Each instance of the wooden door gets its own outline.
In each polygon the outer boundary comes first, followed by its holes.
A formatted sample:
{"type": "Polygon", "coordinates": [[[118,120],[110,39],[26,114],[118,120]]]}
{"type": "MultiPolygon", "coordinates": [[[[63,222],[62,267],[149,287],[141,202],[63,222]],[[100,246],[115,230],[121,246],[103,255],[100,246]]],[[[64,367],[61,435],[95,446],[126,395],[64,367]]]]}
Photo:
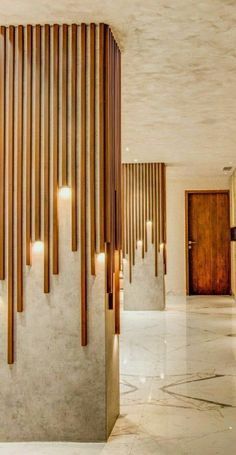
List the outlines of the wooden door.
{"type": "Polygon", "coordinates": [[[229,210],[229,191],[206,191],[204,192],[186,192],[186,240],[187,274],[187,290],[190,295],[229,295],[231,292],[230,275],[230,233],[229,210]]]}

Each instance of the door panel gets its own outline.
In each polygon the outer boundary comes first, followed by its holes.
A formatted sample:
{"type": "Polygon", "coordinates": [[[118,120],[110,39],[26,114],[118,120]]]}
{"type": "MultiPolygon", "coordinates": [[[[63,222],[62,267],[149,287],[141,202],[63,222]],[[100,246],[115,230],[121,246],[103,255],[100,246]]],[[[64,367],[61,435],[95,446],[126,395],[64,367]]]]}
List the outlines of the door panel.
{"type": "Polygon", "coordinates": [[[230,294],[230,238],[229,211],[229,196],[228,192],[201,192],[199,193],[187,193],[187,227],[188,237],[187,241],[188,255],[188,264],[189,290],[189,295],[226,295],[230,294]]]}

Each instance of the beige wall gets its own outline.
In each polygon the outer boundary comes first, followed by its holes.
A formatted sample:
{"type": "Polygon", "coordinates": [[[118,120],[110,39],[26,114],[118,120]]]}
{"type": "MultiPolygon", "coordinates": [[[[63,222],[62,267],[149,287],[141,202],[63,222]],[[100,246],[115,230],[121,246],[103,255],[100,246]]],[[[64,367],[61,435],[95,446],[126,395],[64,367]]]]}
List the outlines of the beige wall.
{"type": "Polygon", "coordinates": [[[185,255],[185,190],[222,189],[229,189],[229,178],[225,176],[213,178],[180,178],[176,179],[169,176],[168,167],[167,168],[167,276],[166,283],[167,293],[181,295],[186,293],[186,278],[185,255]]]}

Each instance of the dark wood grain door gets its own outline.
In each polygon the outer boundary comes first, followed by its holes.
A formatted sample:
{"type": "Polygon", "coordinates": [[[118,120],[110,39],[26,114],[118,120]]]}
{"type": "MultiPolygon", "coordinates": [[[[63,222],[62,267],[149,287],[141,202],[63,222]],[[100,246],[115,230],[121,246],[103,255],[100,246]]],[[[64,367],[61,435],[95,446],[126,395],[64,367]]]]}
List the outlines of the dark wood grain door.
{"type": "Polygon", "coordinates": [[[187,210],[187,259],[188,273],[189,295],[229,295],[231,291],[230,278],[230,235],[229,212],[229,194],[226,190],[225,192],[187,192],[186,196],[187,210]]]}

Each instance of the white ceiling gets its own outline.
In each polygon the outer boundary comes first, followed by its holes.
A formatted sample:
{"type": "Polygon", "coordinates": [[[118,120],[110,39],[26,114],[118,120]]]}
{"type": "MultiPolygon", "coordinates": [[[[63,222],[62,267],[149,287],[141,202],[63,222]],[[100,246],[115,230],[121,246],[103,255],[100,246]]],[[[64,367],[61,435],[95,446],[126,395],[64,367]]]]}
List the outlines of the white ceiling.
{"type": "Polygon", "coordinates": [[[135,159],[142,161],[163,161],[172,166],[170,170],[173,175],[222,175],[222,167],[231,163],[236,167],[236,0],[62,0],[0,0],[0,20],[1,24],[69,22],[106,22],[112,26],[123,51],[123,160],[128,161],[135,159]]]}

